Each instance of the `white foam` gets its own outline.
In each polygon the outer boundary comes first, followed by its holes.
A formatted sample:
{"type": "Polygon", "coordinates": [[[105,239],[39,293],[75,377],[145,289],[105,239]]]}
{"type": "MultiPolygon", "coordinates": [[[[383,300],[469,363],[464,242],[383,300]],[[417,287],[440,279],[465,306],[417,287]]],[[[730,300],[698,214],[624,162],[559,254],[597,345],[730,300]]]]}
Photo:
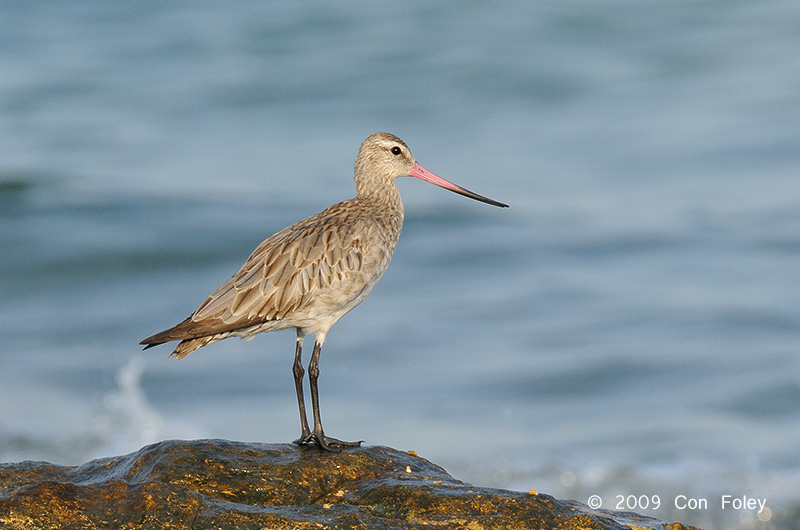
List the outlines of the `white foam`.
{"type": "Polygon", "coordinates": [[[149,402],[142,386],[142,377],[146,368],[146,362],[142,356],[135,356],[117,371],[116,378],[116,388],[106,394],[103,399],[103,408],[95,417],[92,423],[90,436],[96,448],[92,457],[124,454],[137,450],[143,446],[165,439],[180,438],[194,438],[200,435],[197,428],[183,423],[167,422],[158,411],[149,402]]]}

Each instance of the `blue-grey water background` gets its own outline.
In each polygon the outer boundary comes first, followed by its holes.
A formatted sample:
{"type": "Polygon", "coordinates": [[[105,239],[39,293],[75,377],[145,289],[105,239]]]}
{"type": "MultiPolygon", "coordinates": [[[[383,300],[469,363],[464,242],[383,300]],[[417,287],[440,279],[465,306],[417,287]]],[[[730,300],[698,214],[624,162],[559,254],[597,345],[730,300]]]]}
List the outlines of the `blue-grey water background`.
{"type": "Polygon", "coordinates": [[[501,211],[409,178],[400,181],[407,219],[392,265],[370,298],[331,329],[321,361],[322,414],[330,435],[416,451],[465,481],[520,490],[534,489],[584,502],[594,493],[615,509],[618,495],[659,496],[662,508],[643,513],[713,528],[798,528],[800,507],[800,2],[750,1],[346,2],[75,2],[3,2],[0,15],[0,460],[42,459],[64,464],[131,451],[159,439],[208,437],[286,443],[299,433],[291,371],[293,332],[260,335],[252,342],[226,340],[176,362],[167,346],[141,353],[137,341],[186,317],[268,234],[353,194],[352,166],[359,143],[370,133],[386,129],[406,139],[420,163],[451,181],[512,205],[501,211]],[[721,496],[767,498],[768,511],[721,509],[721,496]],[[673,501],[679,495],[709,500],[706,510],[678,510],[673,501]]]}

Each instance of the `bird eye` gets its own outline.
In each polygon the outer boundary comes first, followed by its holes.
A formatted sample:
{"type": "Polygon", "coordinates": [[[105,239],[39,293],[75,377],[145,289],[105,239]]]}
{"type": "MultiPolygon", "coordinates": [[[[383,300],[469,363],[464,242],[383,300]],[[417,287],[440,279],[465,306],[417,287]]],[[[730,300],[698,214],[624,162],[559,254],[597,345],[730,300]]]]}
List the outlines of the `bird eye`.
{"type": "Polygon", "coordinates": [[[390,152],[395,155],[400,155],[402,151],[400,147],[396,146],[395,146],[391,148],[390,152]]]}

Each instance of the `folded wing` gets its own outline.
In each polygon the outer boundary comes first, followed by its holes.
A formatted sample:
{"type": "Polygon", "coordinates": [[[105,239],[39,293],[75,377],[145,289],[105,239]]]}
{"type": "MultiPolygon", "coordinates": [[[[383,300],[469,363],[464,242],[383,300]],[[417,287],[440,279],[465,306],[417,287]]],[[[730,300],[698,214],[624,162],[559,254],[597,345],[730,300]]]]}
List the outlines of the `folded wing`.
{"type": "Polygon", "coordinates": [[[345,288],[351,283],[358,283],[364,264],[363,231],[354,226],[359,217],[340,214],[334,219],[335,212],[332,208],[280,231],[260,244],[236,273],[213,292],[203,304],[187,319],[174,327],[145,339],[142,343],[151,346],[175,340],[183,341],[232,332],[273,321],[280,321],[305,310],[331,290],[345,288]]]}

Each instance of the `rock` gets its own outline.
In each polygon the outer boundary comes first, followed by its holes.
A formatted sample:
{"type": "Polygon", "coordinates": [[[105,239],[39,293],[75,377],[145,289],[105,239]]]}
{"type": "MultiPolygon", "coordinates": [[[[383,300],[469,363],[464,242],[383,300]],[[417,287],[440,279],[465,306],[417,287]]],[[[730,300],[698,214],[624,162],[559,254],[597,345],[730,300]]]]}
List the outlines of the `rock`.
{"type": "Polygon", "coordinates": [[[677,530],[688,528],[680,524],[669,524],[637,514],[594,510],[573,501],[558,500],[547,495],[475,487],[456,480],[439,467],[422,458],[386,447],[370,446],[331,454],[312,447],[283,444],[250,444],[217,440],[167,441],[151,445],[129,455],[95,460],[74,468],[38,462],[0,464],[0,526],[4,529],[155,529],[316,529],[328,527],[340,529],[515,529],[519,528],[602,529],[644,528],[677,530]]]}

